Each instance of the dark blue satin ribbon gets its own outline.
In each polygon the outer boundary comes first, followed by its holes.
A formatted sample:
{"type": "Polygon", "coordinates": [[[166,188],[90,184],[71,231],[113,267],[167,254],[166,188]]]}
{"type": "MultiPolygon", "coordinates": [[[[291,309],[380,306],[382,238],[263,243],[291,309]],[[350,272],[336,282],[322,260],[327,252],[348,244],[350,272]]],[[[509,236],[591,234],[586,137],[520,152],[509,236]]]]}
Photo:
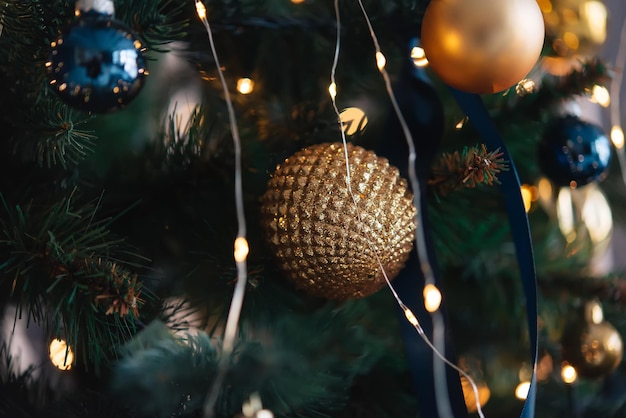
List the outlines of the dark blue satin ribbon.
{"type": "Polygon", "coordinates": [[[528,328],[531,346],[531,356],[533,371],[529,392],[520,418],[534,418],[536,391],[536,377],[534,371],[536,367],[538,352],[537,299],[537,288],[534,258],[529,224],[521,193],[521,184],[513,161],[495,125],[479,95],[462,92],[452,88],[450,89],[457,102],[469,118],[473,126],[480,134],[485,144],[491,150],[499,149],[503,152],[503,156],[509,163],[510,168],[508,172],[503,172],[498,176],[501,182],[512,235],[515,244],[518,263],[525,296],[528,328]]]}

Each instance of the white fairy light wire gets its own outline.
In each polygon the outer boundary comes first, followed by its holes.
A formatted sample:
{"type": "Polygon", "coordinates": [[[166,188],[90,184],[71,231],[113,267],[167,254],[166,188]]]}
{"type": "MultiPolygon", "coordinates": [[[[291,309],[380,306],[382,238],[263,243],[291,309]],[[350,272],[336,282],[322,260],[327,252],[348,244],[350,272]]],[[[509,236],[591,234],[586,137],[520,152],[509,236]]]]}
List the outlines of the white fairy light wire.
{"type": "MultiPolygon", "coordinates": [[[[402,301],[389,279],[376,249],[367,235],[366,241],[375,258],[387,285],[398,304],[405,314],[406,318],[414,327],[420,336],[436,356],[433,362],[437,405],[440,416],[453,418],[452,410],[447,396],[448,390],[445,375],[445,364],[457,371],[469,381],[475,396],[477,412],[480,417],[485,418],[479,400],[478,389],[473,379],[464,371],[447,359],[442,353],[445,349],[445,336],[443,319],[439,311],[431,313],[433,321],[433,339],[435,343],[431,342],[411,310],[402,301]]],[[[421,209],[421,200],[419,182],[415,170],[416,153],[413,139],[393,92],[388,74],[383,64],[378,67],[383,76],[388,94],[401,125],[409,148],[409,180],[414,193],[414,205],[417,211],[416,218],[416,247],[426,284],[434,284],[434,275],[427,256],[421,209]]],[[[341,23],[338,0],[334,0],[336,20],[336,43],[333,63],[331,69],[331,84],[329,89],[332,105],[338,119],[343,146],[346,165],[346,179],[347,189],[355,207],[358,220],[362,219],[356,198],[352,190],[348,150],[344,127],[336,101],[337,88],[336,81],[336,72],[340,49],[341,23]]],[[[384,57],[380,48],[379,43],[362,2],[358,0],[368,26],[378,57],[384,57]]]]}
{"type": "Polygon", "coordinates": [[[235,160],[235,200],[238,228],[237,237],[235,241],[235,255],[237,274],[237,279],[225,327],[222,349],[223,355],[218,367],[217,373],[204,403],[203,412],[205,418],[211,418],[215,416],[214,410],[233,352],[247,281],[247,269],[246,258],[248,250],[246,238],[246,223],[243,199],[241,155],[241,143],[234,110],[227,84],[221,69],[210,26],[206,16],[206,8],[200,0],[194,0],[199,17],[206,29],[212,53],[221,83],[228,112],[230,125],[234,148],[235,160]]]}
{"type": "Polygon", "coordinates": [[[622,142],[619,147],[614,143],[621,171],[623,181],[626,185],[626,149],[623,142],[623,131],[621,126],[620,103],[621,88],[623,81],[623,73],[626,62],[626,20],[623,21],[614,66],[622,66],[621,70],[615,71],[610,87],[610,95],[611,99],[610,110],[611,138],[613,141],[613,133],[616,128],[622,132],[622,142]]]}

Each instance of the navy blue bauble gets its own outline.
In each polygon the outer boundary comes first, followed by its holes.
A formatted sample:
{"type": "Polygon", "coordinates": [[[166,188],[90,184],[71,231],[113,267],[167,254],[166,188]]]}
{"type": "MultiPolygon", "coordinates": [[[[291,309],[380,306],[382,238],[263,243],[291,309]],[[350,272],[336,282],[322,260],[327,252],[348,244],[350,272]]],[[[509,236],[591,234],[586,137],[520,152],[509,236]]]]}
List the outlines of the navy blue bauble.
{"type": "Polygon", "coordinates": [[[122,108],[132,100],[139,92],[147,75],[146,62],[142,52],[143,46],[134,34],[122,23],[107,15],[91,12],[80,15],[75,23],[56,40],[51,43],[52,48],[49,60],[46,65],[51,86],[66,103],[79,109],[92,112],[109,112],[122,108]]]}
{"type": "Polygon", "coordinates": [[[603,179],[606,175],[611,156],[611,144],[606,134],[597,126],[581,120],[574,116],[566,116],[558,119],[551,124],[546,131],[539,148],[539,160],[541,168],[547,177],[559,186],[568,186],[573,187],[585,185],[591,182],[603,179]]]}

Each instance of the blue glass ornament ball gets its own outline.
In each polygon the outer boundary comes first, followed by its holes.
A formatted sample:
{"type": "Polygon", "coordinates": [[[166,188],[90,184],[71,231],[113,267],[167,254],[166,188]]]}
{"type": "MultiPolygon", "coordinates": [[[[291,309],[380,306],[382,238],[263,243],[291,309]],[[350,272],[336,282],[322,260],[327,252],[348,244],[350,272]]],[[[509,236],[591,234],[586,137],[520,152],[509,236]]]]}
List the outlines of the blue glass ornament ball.
{"type": "Polygon", "coordinates": [[[82,110],[101,113],[115,111],[125,106],[138,94],[148,73],[141,43],[133,33],[122,23],[107,15],[91,12],[82,14],[59,38],[51,43],[52,50],[46,65],[51,87],[67,104],[82,110]]]}
{"type": "Polygon", "coordinates": [[[539,164],[545,175],[557,185],[575,187],[585,185],[594,181],[602,180],[606,176],[611,158],[611,145],[609,139],[602,129],[595,125],[581,120],[575,116],[566,116],[558,119],[551,124],[545,132],[539,148],[539,164]]]}

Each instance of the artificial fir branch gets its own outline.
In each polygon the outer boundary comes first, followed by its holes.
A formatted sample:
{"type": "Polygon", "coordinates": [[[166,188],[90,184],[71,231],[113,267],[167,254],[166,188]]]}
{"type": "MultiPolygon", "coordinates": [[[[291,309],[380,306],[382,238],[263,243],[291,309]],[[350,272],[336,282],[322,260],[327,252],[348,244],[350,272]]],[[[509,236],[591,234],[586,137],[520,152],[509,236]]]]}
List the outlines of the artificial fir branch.
{"type": "Polygon", "coordinates": [[[38,164],[42,166],[51,167],[58,164],[65,168],[72,164],[76,164],[94,151],[96,137],[92,131],[81,129],[80,125],[84,124],[89,118],[79,118],[75,116],[73,110],[57,101],[45,101],[47,102],[28,115],[39,133],[37,142],[35,146],[35,157],[38,164]],[[41,118],[41,114],[48,117],[41,118]]]}
{"type": "MultiPolygon", "coordinates": [[[[566,99],[570,99],[573,96],[588,94],[595,85],[605,85],[609,83],[611,78],[611,71],[601,59],[597,58],[593,58],[581,63],[579,67],[575,69],[567,75],[559,77],[551,76],[546,76],[538,89],[532,92],[522,95],[518,102],[508,110],[514,112],[521,116],[527,117],[540,116],[546,113],[545,109],[555,111],[557,106],[566,99]]],[[[517,100],[514,95],[509,95],[513,98],[517,100]]]]}
{"type": "Polygon", "coordinates": [[[538,283],[545,294],[551,294],[555,292],[562,293],[564,292],[572,296],[576,297],[589,299],[593,298],[610,303],[626,306],[626,274],[620,275],[613,275],[604,278],[592,277],[581,277],[574,275],[569,276],[561,275],[554,275],[543,277],[538,277],[538,283]]]}
{"type": "Polygon", "coordinates": [[[506,162],[502,157],[503,153],[499,149],[489,152],[483,144],[479,146],[473,147],[465,147],[461,152],[457,151],[453,153],[444,153],[433,168],[428,184],[432,188],[440,195],[445,195],[452,191],[457,191],[466,188],[474,188],[481,184],[490,186],[500,183],[497,176],[500,172],[509,170],[506,162]]]}
{"type": "Polygon", "coordinates": [[[23,206],[19,204],[11,206],[2,198],[4,212],[0,219],[2,262],[0,266],[0,285],[17,305],[18,312],[26,311],[29,318],[44,324],[48,318],[49,332],[57,337],[61,333],[82,357],[84,364],[99,364],[102,359],[110,356],[113,347],[126,341],[134,332],[136,319],[144,302],[141,298],[141,285],[136,275],[123,268],[115,253],[120,253],[123,240],[112,238],[108,229],[111,219],[95,219],[97,205],[92,202],[81,206],[76,205],[70,196],[49,207],[33,203],[23,206]]]}

